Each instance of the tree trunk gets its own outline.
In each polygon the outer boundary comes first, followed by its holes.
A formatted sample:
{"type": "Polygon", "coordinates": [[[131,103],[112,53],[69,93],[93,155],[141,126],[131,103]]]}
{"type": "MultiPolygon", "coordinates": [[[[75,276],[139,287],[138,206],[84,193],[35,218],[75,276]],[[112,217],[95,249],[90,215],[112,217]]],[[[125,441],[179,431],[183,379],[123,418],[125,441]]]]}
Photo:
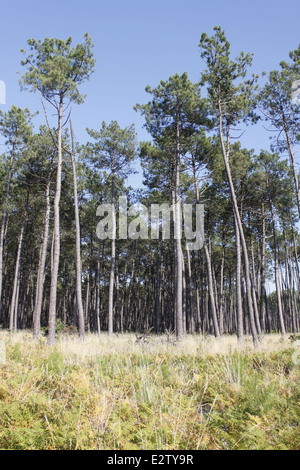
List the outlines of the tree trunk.
{"type": "Polygon", "coordinates": [[[18,294],[19,282],[20,268],[22,248],[24,233],[25,225],[27,217],[28,204],[29,196],[29,190],[27,196],[25,207],[20,235],[18,245],[16,260],[14,280],[12,297],[10,309],[10,320],[9,327],[10,331],[17,330],[18,303],[18,294]]]}
{"type": "Polygon", "coordinates": [[[95,302],[96,302],[95,309],[95,317],[96,321],[95,322],[97,326],[97,331],[99,338],[101,334],[100,315],[100,273],[101,269],[100,266],[101,262],[100,258],[101,252],[101,240],[99,240],[98,249],[97,261],[96,280],[96,294],[95,292],[96,297],[95,302]]]}
{"type": "Polygon", "coordinates": [[[274,212],[271,197],[269,197],[270,208],[271,212],[271,217],[273,229],[274,245],[274,260],[275,278],[276,292],[277,296],[278,308],[278,314],[280,325],[282,336],[285,337],[286,333],[285,328],[283,314],[281,294],[281,289],[279,275],[278,249],[278,246],[276,230],[274,212]]]}
{"type": "Polygon", "coordinates": [[[11,155],[9,168],[7,178],[6,192],[4,205],[2,221],[0,235],[0,319],[1,321],[2,301],[2,295],[3,275],[3,255],[4,251],[5,231],[7,214],[9,193],[11,184],[12,172],[14,160],[14,146],[11,155]]]}
{"type": "MultiPolygon", "coordinates": [[[[203,246],[205,254],[206,262],[207,266],[208,286],[210,302],[211,317],[213,322],[214,328],[214,333],[216,338],[220,338],[220,332],[218,323],[216,306],[215,301],[212,270],[210,254],[207,245],[205,237],[204,236],[203,242],[203,246]]],[[[194,183],[196,195],[196,203],[199,204],[199,191],[198,184],[196,179],[196,175],[194,173],[194,183]]]]}
{"type": "Polygon", "coordinates": [[[221,263],[220,284],[220,298],[219,319],[219,324],[220,334],[221,336],[224,332],[224,315],[225,311],[224,292],[224,275],[225,255],[225,246],[224,233],[223,231],[222,238],[222,259],[221,263]]]}
{"type": "Polygon", "coordinates": [[[109,294],[109,298],[108,303],[109,301],[108,322],[108,334],[110,338],[113,333],[113,300],[114,294],[115,272],[115,268],[116,246],[116,227],[115,204],[115,199],[114,176],[114,171],[112,174],[112,201],[113,209],[112,213],[113,221],[112,219],[113,226],[113,230],[111,244],[111,260],[110,273],[109,294]]]}
{"type": "Polygon", "coordinates": [[[157,241],[157,249],[156,268],[156,272],[155,293],[155,331],[158,335],[160,330],[161,312],[160,310],[161,306],[161,256],[159,252],[159,241],[157,241]]]}
{"type": "Polygon", "coordinates": [[[223,133],[223,121],[222,123],[223,116],[222,107],[219,99],[219,134],[221,142],[224,163],[228,179],[231,197],[235,218],[235,223],[238,227],[239,233],[240,231],[240,236],[243,253],[245,268],[246,287],[249,315],[250,326],[254,345],[255,349],[258,349],[259,345],[259,340],[257,334],[255,323],[255,317],[253,303],[255,300],[252,295],[252,286],[250,268],[249,259],[248,255],[246,242],[238,205],[235,191],[231,174],[231,170],[229,162],[229,151],[225,147],[223,133]]]}
{"type": "MultiPolygon", "coordinates": [[[[242,289],[242,269],[241,248],[240,235],[237,222],[235,221],[236,248],[236,311],[237,327],[237,331],[238,343],[243,344],[244,339],[243,335],[244,328],[243,323],[243,312],[242,289]]],[[[234,214],[234,219],[236,219],[235,216],[234,214]]]]}
{"type": "Polygon", "coordinates": [[[289,131],[284,111],[282,109],[282,116],[287,146],[290,159],[290,163],[292,170],[294,182],[296,197],[298,212],[300,218],[300,194],[299,177],[296,168],[295,160],[294,155],[292,150],[292,146],[289,134],[289,131]]]}
{"type": "Polygon", "coordinates": [[[51,175],[51,171],[50,171],[47,183],[46,190],[46,206],[44,222],[44,227],[43,238],[40,255],[36,289],[35,305],[33,315],[33,336],[36,340],[40,334],[41,316],[44,287],[47,250],[49,234],[49,227],[51,206],[50,205],[50,195],[51,175]]]}
{"type": "Polygon", "coordinates": [[[79,216],[78,202],[77,179],[76,171],[75,154],[75,146],[73,130],[72,126],[72,122],[70,120],[70,128],[72,143],[71,159],[72,165],[73,175],[74,197],[75,220],[76,234],[76,302],[78,314],[79,335],[80,339],[84,340],[85,332],[85,327],[83,306],[82,295],[82,271],[81,248],[80,221],[79,216]]]}
{"type": "Polygon", "coordinates": [[[260,279],[260,313],[261,323],[265,329],[266,306],[265,300],[266,296],[265,281],[265,271],[266,249],[266,238],[265,215],[265,207],[263,202],[262,205],[262,229],[261,252],[261,256],[260,279]]]}
{"type": "Polygon", "coordinates": [[[191,266],[191,259],[190,255],[189,246],[187,242],[186,244],[187,257],[188,277],[188,283],[189,303],[189,308],[188,313],[189,311],[188,320],[188,330],[190,334],[193,334],[195,330],[194,319],[194,312],[193,291],[192,271],[191,266]]]}
{"type": "Polygon", "coordinates": [[[56,317],[57,289],[58,274],[60,254],[60,207],[61,189],[62,167],[62,124],[63,102],[63,98],[61,96],[58,114],[58,129],[57,150],[58,154],[57,163],[56,189],[54,203],[54,217],[53,240],[53,261],[51,273],[50,298],[49,315],[48,342],[49,347],[55,345],[56,317]]]}
{"type": "Polygon", "coordinates": [[[180,140],[179,142],[180,135],[179,122],[177,118],[176,147],[175,176],[175,180],[174,195],[175,199],[174,218],[175,266],[175,298],[176,302],[175,307],[176,335],[180,342],[183,338],[184,333],[183,328],[183,272],[182,257],[181,234],[182,229],[181,224],[181,217],[180,196],[179,192],[180,184],[180,140]]]}
{"type": "Polygon", "coordinates": [[[220,337],[220,333],[218,323],[216,306],[215,301],[212,270],[211,261],[208,247],[207,246],[205,239],[204,241],[204,248],[207,266],[208,286],[209,291],[210,307],[211,318],[213,323],[215,337],[218,338],[220,337]]]}

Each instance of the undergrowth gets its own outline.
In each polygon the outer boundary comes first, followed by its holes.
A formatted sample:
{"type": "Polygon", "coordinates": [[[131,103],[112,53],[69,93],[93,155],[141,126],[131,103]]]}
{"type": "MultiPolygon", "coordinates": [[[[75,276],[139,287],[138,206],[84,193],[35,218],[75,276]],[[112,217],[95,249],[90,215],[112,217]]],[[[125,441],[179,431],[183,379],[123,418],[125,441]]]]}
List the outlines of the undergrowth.
{"type": "Polygon", "coordinates": [[[130,335],[114,339],[111,343],[104,337],[99,341],[95,335],[88,335],[84,344],[73,338],[62,338],[53,349],[47,348],[44,337],[37,343],[33,342],[29,333],[10,335],[0,331],[0,339],[6,343],[6,363],[0,366],[0,449],[34,450],[103,449],[133,450],[142,449],[168,450],[241,449],[270,449],[295,450],[300,448],[299,422],[300,416],[299,367],[291,357],[295,350],[291,343],[281,344],[279,339],[274,348],[257,352],[250,349],[227,348],[223,351],[211,352],[209,340],[205,345],[197,336],[180,346],[166,344],[164,338],[151,338],[149,345],[136,344],[130,335]]]}

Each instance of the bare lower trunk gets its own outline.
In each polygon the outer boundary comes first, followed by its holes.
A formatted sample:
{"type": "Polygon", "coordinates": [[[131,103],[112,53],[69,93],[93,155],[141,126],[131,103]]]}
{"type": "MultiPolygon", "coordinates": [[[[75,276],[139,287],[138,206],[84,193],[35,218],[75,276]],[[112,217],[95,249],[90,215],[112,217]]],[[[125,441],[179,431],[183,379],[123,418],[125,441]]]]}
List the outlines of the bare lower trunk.
{"type": "Polygon", "coordinates": [[[82,292],[82,271],[81,250],[81,246],[80,225],[78,203],[77,180],[76,170],[75,155],[75,147],[73,130],[72,126],[72,122],[70,120],[70,127],[72,143],[72,149],[71,156],[73,175],[74,199],[75,218],[76,236],[76,302],[78,315],[79,335],[80,339],[84,339],[85,333],[84,313],[83,309],[82,292]]]}
{"type": "Polygon", "coordinates": [[[239,230],[244,259],[246,287],[250,326],[253,340],[254,347],[257,349],[259,346],[259,341],[256,328],[255,321],[255,316],[253,303],[257,299],[253,299],[252,290],[252,285],[250,267],[248,254],[247,247],[243,227],[237,202],[237,200],[233,183],[229,161],[229,154],[225,147],[224,139],[223,134],[223,122],[222,124],[223,114],[221,104],[219,100],[219,134],[221,142],[224,163],[228,179],[231,197],[235,219],[235,223],[239,230]]]}
{"type": "Polygon", "coordinates": [[[177,121],[177,146],[176,150],[175,173],[175,182],[174,195],[175,199],[174,218],[174,227],[175,261],[175,310],[176,332],[176,336],[179,341],[183,339],[184,332],[183,327],[183,272],[182,257],[181,234],[181,218],[180,197],[179,193],[180,183],[180,146],[179,139],[180,135],[179,124],[177,121]]]}
{"type": "Polygon", "coordinates": [[[205,239],[204,242],[204,248],[207,266],[208,285],[209,293],[210,305],[211,317],[213,324],[215,337],[218,338],[220,337],[220,333],[218,323],[216,306],[215,301],[212,270],[211,263],[211,261],[209,251],[205,239]]]}
{"type": "Polygon", "coordinates": [[[188,330],[190,334],[194,333],[195,328],[194,321],[194,311],[193,292],[192,271],[191,267],[191,263],[189,247],[188,243],[186,243],[187,258],[188,276],[188,283],[189,303],[188,330]]]}
{"type": "Polygon", "coordinates": [[[160,326],[160,322],[161,310],[160,312],[161,304],[161,262],[159,250],[159,242],[157,242],[157,251],[156,268],[156,272],[155,293],[155,330],[156,334],[159,334],[160,326]]]}
{"type": "Polygon", "coordinates": [[[38,271],[37,280],[36,292],[35,305],[33,315],[33,336],[36,340],[40,334],[41,316],[43,298],[45,275],[45,271],[47,251],[48,242],[49,234],[50,210],[50,194],[51,172],[47,181],[46,194],[46,207],[44,223],[44,227],[43,240],[41,248],[38,271]]]}
{"type": "Polygon", "coordinates": [[[236,305],[237,327],[237,332],[238,342],[242,345],[244,340],[243,335],[244,328],[243,327],[243,313],[242,290],[242,269],[241,250],[240,235],[236,221],[235,222],[236,246],[236,305]]]}
{"type": "Polygon", "coordinates": [[[112,219],[113,227],[113,231],[111,243],[111,260],[110,273],[109,296],[109,302],[108,323],[108,335],[111,337],[113,333],[113,303],[114,293],[115,273],[115,269],[116,247],[116,224],[115,207],[114,178],[114,173],[112,176],[112,201],[113,209],[112,213],[113,221],[112,219]]]}
{"type": "Polygon", "coordinates": [[[0,235],[0,318],[1,320],[2,300],[2,295],[3,275],[3,254],[4,250],[5,232],[6,223],[8,206],[8,200],[11,183],[12,172],[14,160],[14,149],[13,149],[10,160],[10,163],[7,178],[6,192],[2,219],[0,235]]]}
{"type": "Polygon", "coordinates": [[[284,126],[284,130],[286,139],[287,147],[290,159],[290,163],[292,170],[294,182],[296,197],[298,212],[300,218],[300,192],[299,177],[297,172],[295,160],[294,155],[292,149],[292,144],[290,138],[288,127],[286,120],[286,118],[284,113],[282,110],[282,117],[284,126]]]}
{"type": "Polygon", "coordinates": [[[61,98],[58,116],[58,129],[57,150],[58,154],[57,163],[56,189],[54,203],[54,217],[53,240],[53,261],[51,273],[50,299],[49,314],[48,341],[48,346],[53,346],[55,343],[56,311],[57,295],[57,286],[60,252],[60,208],[61,188],[62,166],[62,116],[63,102],[61,98]]]}
{"type": "Polygon", "coordinates": [[[17,330],[18,303],[18,294],[19,284],[20,268],[22,248],[24,233],[25,226],[27,215],[28,205],[29,193],[28,193],[25,207],[22,225],[19,239],[16,259],[15,272],[12,297],[10,309],[10,318],[9,327],[10,331],[17,330]]]}
{"type": "MultiPolygon", "coordinates": [[[[215,338],[220,338],[220,333],[217,316],[217,311],[215,301],[214,289],[213,284],[213,277],[212,272],[211,259],[208,247],[206,241],[204,236],[203,242],[203,246],[205,254],[207,269],[208,285],[210,304],[211,317],[213,322],[215,338]]],[[[195,173],[194,174],[194,183],[196,195],[196,199],[197,205],[199,202],[199,192],[198,185],[195,173]]]]}
{"type": "Polygon", "coordinates": [[[224,238],[224,234],[223,232],[222,247],[222,259],[221,266],[220,287],[220,298],[219,319],[219,323],[220,334],[221,336],[224,332],[224,315],[225,311],[224,290],[224,275],[225,255],[225,247],[224,238]]]}
{"type": "Polygon", "coordinates": [[[262,229],[261,252],[261,257],[260,280],[260,316],[263,327],[265,329],[266,306],[265,300],[266,296],[265,283],[265,270],[266,248],[266,239],[265,216],[265,208],[263,203],[262,205],[262,229]]]}
{"type": "Polygon", "coordinates": [[[274,253],[275,251],[274,258],[275,280],[278,308],[278,314],[280,325],[282,335],[285,336],[286,334],[284,322],[283,313],[281,294],[281,289],[279,275],[278,251],[278,246],[276,230],[275,224],[275,220],[273,206],[271,198],[270,201],[270,206],[272,222],[273,229],[274,245],[274,253]]]}
{"type": "Polygon", "coordinates": [[[95,311],[95,316],[98,336],[100,337],[101,332],[100,325],[100,265],[101,245],[101,240],[99,240],[98,251],[97,261],[96,282],[96,294],[95,292],[96,297],[95,302],[96,302],[95,311]]]}

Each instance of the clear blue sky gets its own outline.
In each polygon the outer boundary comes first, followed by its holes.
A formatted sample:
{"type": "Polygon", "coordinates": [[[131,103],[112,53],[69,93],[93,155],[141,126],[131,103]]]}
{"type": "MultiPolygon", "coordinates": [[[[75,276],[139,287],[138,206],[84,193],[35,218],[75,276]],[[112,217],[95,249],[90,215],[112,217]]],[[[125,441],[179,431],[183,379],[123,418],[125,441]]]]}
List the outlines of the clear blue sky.
{"type": "MultiPolygon", "coordinates": [[[[8,110],[12,104],[29,107],[32,112],[40,109],[37,125],[44,119],[38,95],[20,91],[17,72],[22,72],[20,48],[26,48],[28,38],[42,39],[46,36],[65,38],[72,36],[74,42],[80,42],[85,32],[89,33],[95,45],[96,72],[82,90],[88,95],[84,105],[73,106],[72,117],[77,139],[83,143],[87,138],[85,127],[100,128],[102,121],[118,120],[122,127],[135,122],[139,140],[148,139],[146,132],[142,127],[143,120],[133,109],[134,104],[148,101],[149,96],[144,91],[146,85],[156,86],[161,79],[167,79],[171,74],[187,71],[192,81],[198,81],[203,67],[197,48],[202,31],[211,35],[213,26],[221,25],[231,43],[233,55],[237,55],[241,50],[254,53],[253,72],[259,73],[277,68],[281,60],[287,60],[289,50],[295,49],[300,42],[299,29],[300,2],[295,0],[276,1],[266,0],[254,1],[222,0],[98,0],[59,0],[46,1],[40,0],[6,1],[1,0],[1,13],[0,46],[1,50],[0,79],[7,83],[7,104],[0,109],[8,110]]],[[[269,147],[269,135],[260,125],[246,131],[242,141],[245,146],[257,149],[269,147]]],[[[140,184],[140,177],[130,182],[140,184]]]]}

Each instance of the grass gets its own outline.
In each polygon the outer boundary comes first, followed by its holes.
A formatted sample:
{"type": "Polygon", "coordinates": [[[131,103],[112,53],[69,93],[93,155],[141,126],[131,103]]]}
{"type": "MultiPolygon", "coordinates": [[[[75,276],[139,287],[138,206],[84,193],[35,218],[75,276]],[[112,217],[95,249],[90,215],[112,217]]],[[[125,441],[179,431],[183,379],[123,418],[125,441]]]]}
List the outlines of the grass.
{"type": "Polygon", "coordinates": [[[95,334],[88,334],[84,343],[72,336],[60,336],[54,349],[48,348],[44,336],[37,344],[32,341],[30,332],[9,333],[0,330],[0,341],[5,343],[6,361],[0,368],[0,449],[49,449],[163,450],[178,449],[195,450],[218,449],[278,449],[291,450],[300,448],[299,417],[299,385],[300,371],[293,344],[276,334],[263,337],[260,352],[254,352],[250,338],[246,338],[242,349],[234,336],[227,336],[218,341],[211,337],[189,336],[180,344],[173,344],[166,336],[151,337],[148,344],[137,343],[135,335],[127,334],[109,339],[104,333],[99,340],[95,334]]]}

